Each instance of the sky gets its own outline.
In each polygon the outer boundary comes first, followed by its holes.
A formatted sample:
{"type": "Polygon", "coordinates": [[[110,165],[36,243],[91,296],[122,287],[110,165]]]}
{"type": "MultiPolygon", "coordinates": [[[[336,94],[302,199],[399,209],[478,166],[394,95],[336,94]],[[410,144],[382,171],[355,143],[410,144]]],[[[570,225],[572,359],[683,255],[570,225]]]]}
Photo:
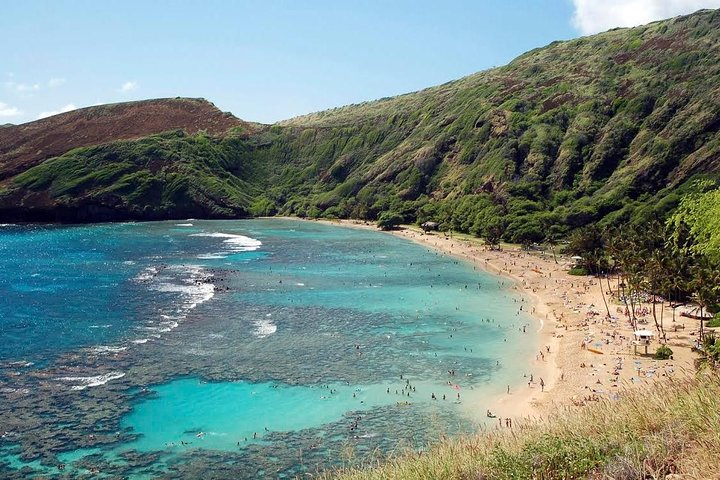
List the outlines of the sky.
{"type": "Polygon", "coordinates": [[[600,32],[615,27],[637,25],[706,8],[720,8],[720,0],[225,0],[0,0],[0,123],[21,123],[81,107],[104,103],[177,96],[207,98],[220,108],[246,120],[270,123],[310,112],[414,91],[507,63],[521,53],[552,42],[600,32]]]}

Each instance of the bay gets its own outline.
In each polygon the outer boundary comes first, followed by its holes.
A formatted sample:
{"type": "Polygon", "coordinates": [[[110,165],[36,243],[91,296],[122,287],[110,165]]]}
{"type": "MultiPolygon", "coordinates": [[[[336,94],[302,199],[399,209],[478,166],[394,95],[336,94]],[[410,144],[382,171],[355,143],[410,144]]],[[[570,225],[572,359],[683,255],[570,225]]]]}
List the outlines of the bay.
{"type": "Polygon", "coordinates": [[[483,427],[485,406],[520,378],[536,348],[537,338],[520,330],[534,321],[517,307],[525,302],[502,278],[474,270],[471,265],[384,233],[292,220],[264,220],[155,222],[77,226],[0,226],[0,332],[0,433],[0,472],[4,476],[86,474],[98,472],[136,478],[166,476],[192,478],[207,470],[238,477],[290,477],[322,468],[359,463],[406,448],[422,449],[446,434],[469,433],[483,427]]]}

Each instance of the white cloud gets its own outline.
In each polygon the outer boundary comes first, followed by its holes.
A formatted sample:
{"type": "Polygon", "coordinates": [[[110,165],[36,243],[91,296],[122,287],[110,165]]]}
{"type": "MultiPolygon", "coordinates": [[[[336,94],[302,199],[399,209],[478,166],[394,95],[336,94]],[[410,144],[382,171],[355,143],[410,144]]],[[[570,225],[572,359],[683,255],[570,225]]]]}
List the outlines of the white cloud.
{"type": "Polygon", "coordinates": [[[54,88],[60,86],[64,84],[66,80],[63,78],[51,78],[47,83],[48,87],[54,88]]]}
{"type": "Polygon", "coordinates": [[[139,88],[139,84],[137,82],[133,81],[128,81],[123,84],[119,89],[121,93],[128,93],[136,90],[139,88]]]}
{"type": "Polygon", "coordinates": [[[40,90],[40,85],[36,83],[34,84],[17,83],[15,82],[9,81],[4,83],[6,88],[14,91],[19,93],[23,93],[40,90]]]}
{"type": "Polygon", "coordinates": [[[690,13],[705,8],[720,8],[720,0],[572,0],[575,9],[572,20],[573,25],[583,34],[592,34],[618,27],[630,27],[648,23],[653,21],[690,13]]]}
{"type": "Polygon", "coordinates": [[[37,119],[41,119],[44,118],[58,114],[68,112],[77,109],[75,105],[71,103],[64,106],[57,110],[51,111],[46,111],[42,112],[38,115],[37,119]]]}
{"type": "Polygon", "coordinates": [[[0,117],[9,117],[16,116],[22,114],[22,110],[21,112],[17,107],[13,107],[2,102],[0,102],[0,117]]]}

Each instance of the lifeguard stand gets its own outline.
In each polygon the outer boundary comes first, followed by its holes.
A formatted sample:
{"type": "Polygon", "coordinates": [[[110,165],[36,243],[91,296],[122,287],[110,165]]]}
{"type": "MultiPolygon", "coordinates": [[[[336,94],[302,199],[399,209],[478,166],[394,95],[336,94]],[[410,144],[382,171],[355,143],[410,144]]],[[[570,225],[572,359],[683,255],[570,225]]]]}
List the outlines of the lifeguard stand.
{"type": "Polygon", "coordinates": [[[634,352],[637,356],[637,346],[644,346],[645,354],[646,356],[648,353],[648,348],[655,334],[648,330],[639,330],[634,332],[635,339],[633,342],[634,348],[634,352]]]}

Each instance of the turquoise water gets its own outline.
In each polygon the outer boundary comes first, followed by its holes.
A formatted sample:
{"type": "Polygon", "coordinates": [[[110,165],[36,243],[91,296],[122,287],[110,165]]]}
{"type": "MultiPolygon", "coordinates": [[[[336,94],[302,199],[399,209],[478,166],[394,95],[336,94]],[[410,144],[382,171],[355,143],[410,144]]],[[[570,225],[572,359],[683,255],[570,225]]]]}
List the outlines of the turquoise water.
{"type": "Polygon", "coordinates": [[[137,409],[124,420],[128,426],[155,426],[144,432],[143,436],[125,447],[146,451],[150,451],[165,447],[169,439],[173,439],[170,446],[183,446],[184,441],[197,447],[222,450],[235,450],[238,442],[242,444],[258,438],[262,440],[268,432],[297,431],[336,421],[348,411],[366,409],[391,403],[383,386],[361,386],[331,385],[320,387],[278,385],[269,383],[253,384],[242,382],[202,383],[194,379],[185,379],[161,386],[157,390],[162,400],[152,402],[137,409]],[[282,415],[278,415],[274,407],[282,407],[282,415]],[[353,405],[348,405],[352,397],[353,405]]]}
{"type": "Polygon", "coordinates": [[[533,321],[518,310],[523,301],[502,279],[473,270],[472,266],[386,234],[289,220],[159,222],[67,227],[53,226],[0,226],[0,329],[0,434],[0,475],[5,476],[104,474],[135,478],[153,477],[192,478],[209,469],[229,477],[288,477],[326,467],[363,463],[379,452],[423,448],[443,435],[470,432],[482,425],[486,405],[507,387],[518,383],[535,349],[536,337],[520,331],[533,321]]]}

